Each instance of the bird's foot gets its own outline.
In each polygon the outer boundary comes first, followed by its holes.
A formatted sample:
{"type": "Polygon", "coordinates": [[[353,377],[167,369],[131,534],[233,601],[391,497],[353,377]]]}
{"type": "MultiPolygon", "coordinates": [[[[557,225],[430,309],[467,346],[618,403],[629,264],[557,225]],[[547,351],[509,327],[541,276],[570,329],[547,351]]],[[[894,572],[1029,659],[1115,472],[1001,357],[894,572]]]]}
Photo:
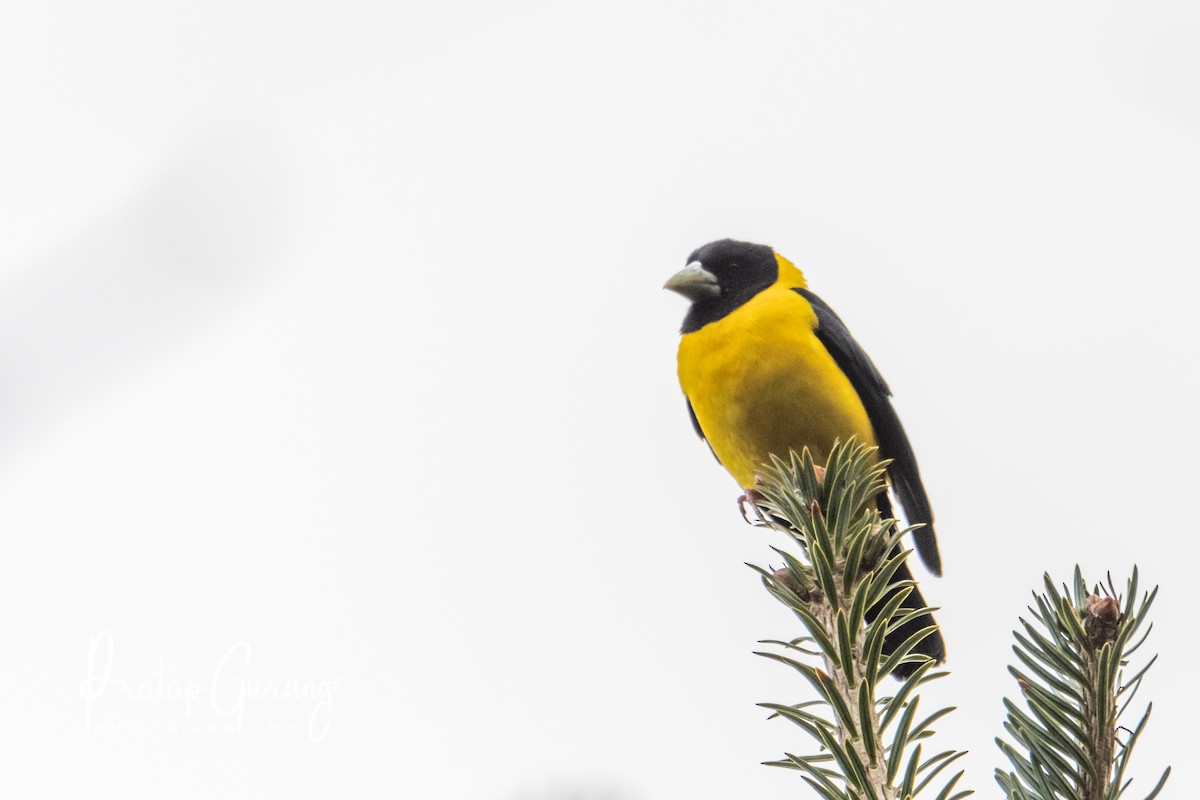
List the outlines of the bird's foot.
{"type": "Polygon", "coordinates": [[[765,523],[766,519],[764,515],[756,504],[765,498],[758,490],[750,489],[738,497],[738,506],[744,520],[749,524],[761,524],[765,523]]]}

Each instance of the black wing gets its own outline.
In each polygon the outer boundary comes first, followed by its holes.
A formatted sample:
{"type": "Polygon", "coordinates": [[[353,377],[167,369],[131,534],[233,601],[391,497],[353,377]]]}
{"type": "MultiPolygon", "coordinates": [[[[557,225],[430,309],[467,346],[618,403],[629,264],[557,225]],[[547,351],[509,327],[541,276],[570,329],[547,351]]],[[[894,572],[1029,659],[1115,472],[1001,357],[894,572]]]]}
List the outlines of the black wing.
{"type": "Polygon", "coordinates": [[[690,400],[685,398],[690,419],[697,434],[701,439],[707,441],[703,431],[696,416],[690,400]]]}
{"type": "MultiPolygon", "coordinates": [[[[717,458],[700,425],[693,408],[690,399],[685,398],[690,419],[697,434],[705,443],[709,448],[714,457],[717,458]]],[[[721,463],[718,457],[718,463],[721,463]]]]}
{"type": "Polygon", "coordinates": [[[819,297],[806,289],[796,288],[797,292],[810,303],[817,315],[818,325],[816,332],[819,339],[851,382],[866,410],[883,457],[891,460],[888,470],[889,480],[910,524],[923,524],[914,533],[916,549],[926,567],[936,575],[941,575],[941,562],[933,526],[933,515],[912,448],[890,400],[891,392],[878,370],[835,312],[819,297]]]}

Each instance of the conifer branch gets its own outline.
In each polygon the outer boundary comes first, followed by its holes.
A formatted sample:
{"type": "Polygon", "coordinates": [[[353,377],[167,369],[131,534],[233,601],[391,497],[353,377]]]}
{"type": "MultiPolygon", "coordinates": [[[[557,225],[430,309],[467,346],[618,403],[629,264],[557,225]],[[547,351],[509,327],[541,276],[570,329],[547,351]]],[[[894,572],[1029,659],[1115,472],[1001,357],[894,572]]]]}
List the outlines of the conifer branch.
{"type": "Polygon", "coordinates": [[[807,449],[784,460],[773,456],[762,477],[757,504],[766,512],[765,523],[787,535],[802,556],[776,549],[786,567],[775,571],[755,567],[769,592],[798,616],[809,636],[787,641],[767,641],[785,651],[758,653],[796,669],[814,689],[819,700],[792,705],[772,703],[761,704],[804,730],[819,745],[817,753],[767,763],[800,771],[802,779],[824,800],[909,800],[939,782],[938,800],[960,800],[973,792],[956,789],[961,770],[943,781],[943,773],[964,754],[950,749],[922,759],[923,742],[933,735],[933,724],[952,709],[943,709],[918,719],[919,687],[948,673],[933,671],[933,661],[913,649],[936,629],[928,626],[884,654],[884,636],[932,609],[913,610],[902,606],[914,582],[892,580],[907,554],[898,547],[902,531],[894,520],[883,520],[871,500],[885,488],[886,462],[877,461],[875,450],[851,441],[833,446],[824,469],[816,465],[807,449]],[[914,667],[893,696],[879,696],[880,683],[901,664],[914,667]]]}
{"type": "MultiPolygon", "coordinates": [[[[1155,658],[1130,674],[1131,657],[1149,635],[1150,625],[1140,639],[1134,640],[1157,593],[1157,587],[1138,600],[1138,572],[1135,566],[1122,602],[1111,580],[1088,589],[1080,570],[1076,566],[1072,590],[1063,584],[1060,591],[1046,574],[1044,595],[1034,594],[1035,605],[1029,608],[1033,620],[1020,619],[1023,630],[1014,633],[1017,643],[1013,649],[1022,667],[1009,666],[1025,699],[1026,711],[1006,699],[1007,719],[1005,727],[1014,744],[998,738],[997,743],[1016,771],[997,770],[996,779],[1011,800],[1118,800],[1130,784],[1125,774],[1133,749],[1148,720],[1152,706],[1148,706],[1132,731],[1118,724],[1155,658]],[[1122,743],[1117,731],[1127,734],[1122,743]]],[[[1171,771],[1166,769],[1145,800],[1158,796],[1171,771]]]]}
{"type": "MultiPolygon", "coordinates": [[[[797,615],[808,635],[787,641],[763,641],[782,651],[757,653],[795,669],[815,691],[816,699],[794,704],[766,703],[761,705],[802,729],[816,744],[816,751],[767,763],[795,770],[822,800],[908,800],[927,793],[939,800],[960,800],[973,792],[957,788],[963,773],[949,770],[965,753],[948,749],[923,758],[923,750],[936,722],[953,709],[942,709],[923,717],[918,714],[920,686],[946,675],[915,648],[934,628],[918,630],[901,643],[884,639],[934,609],[910,609],[903,604],[916,584],[893,579],[908,553],[899,546],[902,533],[895,520],[882,519],[871,500],[885,488],[886,462],[877,462],[874,450],[852,442],[835,445],[824,468],[815,464],[809,450],[766,464],[754,504],[764,512],[762,523],[788,535],[792,549],[775,549],[784,565],[775,571],[754,567],[773,596],[797,615]],[[880,697],[880,684],[899,667],[906,675],[893,695],[880,697]]],[[[1010,668],[1024,698],[1024,707],[1005,699],[1007,740],[998,737],[997,744],[1013,766],[1012,771],[997,770],[995,778],[1009,800],[1121,800],[1131,783],[1126,773],[1134,749],[1152,710],[1148,704],[1132,728],[1120,724],[1156,657],[1134,666],[1133,658],[1153,628],[1146,620],[1158,588],[1139,596],[1136,566],[1123,594],[1117,592],[1111,579],[1089,588],[1077,566],[1071,587],[1056,587],[1047,574],[1044,594],[1035,594],[1029,620],[1021,619],[1014,649],[1018,663],[1010,668]]],[[[1171,774],[1168,767],[1144,798],[1155,800],[1171,774]]]]}

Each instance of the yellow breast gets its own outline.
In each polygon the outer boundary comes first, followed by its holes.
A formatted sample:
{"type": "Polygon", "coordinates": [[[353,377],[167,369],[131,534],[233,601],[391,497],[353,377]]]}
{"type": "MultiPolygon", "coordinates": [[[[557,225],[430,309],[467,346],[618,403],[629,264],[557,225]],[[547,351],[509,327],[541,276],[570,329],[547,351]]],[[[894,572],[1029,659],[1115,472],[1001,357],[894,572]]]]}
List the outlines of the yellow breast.
{"type": "Polygon", "coordinates": [[[678,357],[679,379],[705,436],[720,461],[743,489],[751,489],[763,463],[774,453],[785,458],[789,451],[808,446],[819,463],[823,463],[834,441],[856,437],[861,443],[876,444],[868,415],[851,384],[815,334],[816,316],[806,300],[788,287],[776,283],[727,316],[682,337],[678,357]]]}

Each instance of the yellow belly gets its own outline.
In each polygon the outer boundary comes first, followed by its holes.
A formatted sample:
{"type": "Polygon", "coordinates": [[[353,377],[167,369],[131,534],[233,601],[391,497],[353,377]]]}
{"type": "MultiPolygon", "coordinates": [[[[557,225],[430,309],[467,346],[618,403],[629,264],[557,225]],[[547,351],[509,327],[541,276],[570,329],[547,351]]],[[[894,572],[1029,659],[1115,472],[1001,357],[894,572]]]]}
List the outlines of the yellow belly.
{"type": "Polygon", "coordinates": [[[778,284],[762,292],[723,319],[681,337],[678,363],[680,383],[716,456],[743,489],[750,489],[771,453],[786,458],[788,451],[809,447],[818,463],[823,463],[834,441],[856,437],[861,443],[876,444],[868,415],[851,384],[815,334],[816,318],[806,299],[778,284]]]}

